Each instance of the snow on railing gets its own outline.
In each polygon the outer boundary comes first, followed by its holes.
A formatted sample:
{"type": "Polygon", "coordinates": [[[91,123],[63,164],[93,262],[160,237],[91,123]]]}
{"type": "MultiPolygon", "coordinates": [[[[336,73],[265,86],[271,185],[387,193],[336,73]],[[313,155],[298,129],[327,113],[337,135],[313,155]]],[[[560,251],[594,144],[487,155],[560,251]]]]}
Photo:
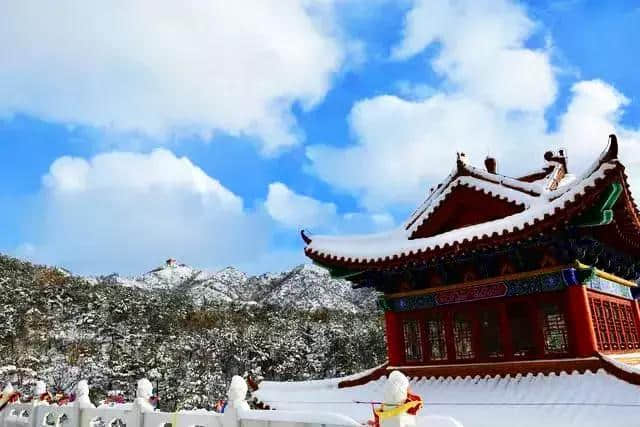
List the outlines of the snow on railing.
{"type": "MultiPolygon", "coordinates": [[[[153,391],[151,383],[145,379],[139,380],[135,400],[131,403],[103,405],[96,408],[89,400],[89,388],[86,381],[79,382],[76,391],[77,397],[73,402],[59,406],[55,404],[49,404],[46,399],[46,387],[40,381],[35,387],[33,400],[28,403],[7,403],[4,409],[0,409],[0,427],[317,427],[360,426],[361,424],[344,415],[319,412],[251,410],[245,399],[247,388],[246,382],[240,376],[234,376],[229,389],[227,406],[222,414],[203,410],[181,411],[170,413],[156,411],[150,403],[153,391]]],[[[8,397],[0,395],[0,408],[3,398],[8,397]]]]}

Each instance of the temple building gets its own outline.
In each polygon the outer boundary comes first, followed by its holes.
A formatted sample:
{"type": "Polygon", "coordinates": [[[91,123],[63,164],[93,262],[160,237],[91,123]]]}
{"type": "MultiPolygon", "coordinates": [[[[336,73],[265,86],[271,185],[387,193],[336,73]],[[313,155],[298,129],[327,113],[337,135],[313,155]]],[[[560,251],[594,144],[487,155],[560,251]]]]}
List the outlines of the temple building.
{"type": "Polygon", "coordinates": [[[306,255],[336,276],[349,280],[357,287],[374,287],[380,294],[379,305],[384,311],[388,359],[382,366],[343,378],[285,383],[263,380],[251,393],[258,404],[274,409],[338,411],[366,424],[371,409],[362,403],[377,399],[391,370],[402,370],[410,379],[410,388],[425,399],[424,414],[451,415],[466,427],[539,426],[542,419],[545,426],[618,427],[640,425],[640,308],[638,303],[640,271],[640,221],[618,153],[617,137],[610,135],[608,147],[582,175],[569,174],[567,157],[563,151],[544,153],[542,169],[516,178],[499,175],[496,159],[486,158],[484,168],[472,167],[461,153],[452,171],[398,229],[382,233],[354,236],[321,236],[302,231],[306,255]]]}
{"type": "Polygon", "coordinates": [[[454,170],[443,182],[432,189],[426,199],[401,227],[390,232],[367,235],[341,237],[312,235],[302,231],[306,255],[337,277],[344,277],[358,287],[373,287],[382,293],[379,302],[385,314],[389,366],[402,367],[519,361],[572,360],[603,354],[631,353],[640,351],[640,316],[637,281],[640,277],[640,223],[637,210],[630,192],[624,167],[617,158],[618,147],[615,135],[611,135],[607,148],[584,174],[577,176],[568,173],[567,158],[562,150],[544,153],[544,165],[540,170],[515,178],[499,175],[495,159],[487,158],[483,169],[468,164],[465,154],[458,154],[454,170]]]}

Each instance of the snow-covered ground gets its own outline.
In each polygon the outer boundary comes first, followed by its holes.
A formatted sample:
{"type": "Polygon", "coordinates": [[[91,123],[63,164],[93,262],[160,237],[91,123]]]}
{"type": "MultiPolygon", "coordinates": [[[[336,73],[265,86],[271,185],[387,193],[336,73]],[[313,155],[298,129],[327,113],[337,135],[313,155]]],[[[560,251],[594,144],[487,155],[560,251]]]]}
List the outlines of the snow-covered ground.
{"type": "MultiPolygon", "coordinates": [[[[418,415],[446,415],[457,419],[466,427],[627,427],[640,426],[640,387],[624,382],[600,369],[597,373],[535,375],[475,378],[420,378],[411,380],[410,389],[422,397],[426,405],[418,415]]],[[[309,410],[338,412],[363,422],[371,418],[371,405],[354,403],[354,401],[381,401],[386,377],[361,386],[338,389],[341,379],[301,382],[262,382],[252,396],[274,408],[288,410],[309,410]]]]}

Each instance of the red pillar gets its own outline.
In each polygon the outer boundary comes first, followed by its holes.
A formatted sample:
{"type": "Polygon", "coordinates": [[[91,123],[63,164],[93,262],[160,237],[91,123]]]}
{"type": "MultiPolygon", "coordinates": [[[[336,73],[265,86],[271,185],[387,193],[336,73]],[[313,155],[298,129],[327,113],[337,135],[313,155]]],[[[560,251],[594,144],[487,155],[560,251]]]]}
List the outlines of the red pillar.
{"type": "Polygon", "coordinates": [[[453,321],[454,323],[453,315],[453,311],[449,310],[444,311],[445,327],[445,332],[447,353],[448,357],[447,360],[450,362],[454,362],[456,359],[455,345],[454,342],[455,342],[453,330],[453,321]]]}
{"type": "Polygon", "coordinates": [[[390,366],[398,366],[404,364],[404,341],[402,331],[402,326],[401,319],[398,313],[390,311],[385,311],[385,320],[387,344],[388,359],[390,366]]]}
{"type": "Polygon", "coordinates": [[[542,321],[538,306],[538,300],[535,298],[530,298],[527,302],[528,313],[529,317],[529,322],[533,329],[531,332],[533,341],[535,346],[534,357],[537,358],[544,358],[545,354],[545,341],[542,321]]]}
{"type": "Polygon", "coordinates": [[[507,304],[503,303],[499,305],[500,311],[500,325],[501,337],[504,355],[505,360],[513,360],[513,350],[512,337],[507,310],[507,304]]]}
{"type": "Polygon", "coordinates": [[[586,357],[593,356],[597,351],[597,344],[595,332],[588,303],[587,288],[582,285],[574,285],[567,288],[567,307],[570,326],[571,341],[576,356],[581,357],[586,357]]]}

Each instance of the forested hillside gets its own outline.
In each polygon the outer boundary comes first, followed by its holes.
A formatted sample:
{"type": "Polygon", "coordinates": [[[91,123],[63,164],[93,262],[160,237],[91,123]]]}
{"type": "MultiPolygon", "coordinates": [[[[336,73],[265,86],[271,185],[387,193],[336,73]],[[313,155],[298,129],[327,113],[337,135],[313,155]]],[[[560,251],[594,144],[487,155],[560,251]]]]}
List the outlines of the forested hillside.
{"type": "MultiPolygon", "coordinates": [[[[371,304],[372,293],[351,290],[346,282],[341,285],[332,280],[328,291],[313,290],[318,297],[295,286],[321,286],[322,273],[307,267],[262,279],[261,285],[271,287],[262,291],[260,301],[238,298],[214,298],[203,281],[191,284],[198,292],[185,292],[185,281],[159,287],[127,285],[112,276],[90,279],[73,276],[62,270],[34,265],[5,256],[0,258],[0,381],[11,381],[28,392],[33,381],[40,378],[59,390],[70,391],[79,379],[88,379],[94,399],[99,401],[110,390],[121,390],[131,398],[136,379],[147,376],[156,386],[162,408],[172,410],[176,408],[209,407],[217,398],[223,398],[231,375],[252,373],[276,380],[295,380],[331,377],[357,372],[381,363],[385,355],[381,315],[371,304]],[[300,295],[308,295],[305,304],[299,305],[300,295]],[[338,295],[338,300],[320,297],[327,294],[338,295]],[[343,294],[336,289],[344,286],[343,294]]],[[[242,290],[242,284],[231,283],[235,289],[242,290]]]]}

